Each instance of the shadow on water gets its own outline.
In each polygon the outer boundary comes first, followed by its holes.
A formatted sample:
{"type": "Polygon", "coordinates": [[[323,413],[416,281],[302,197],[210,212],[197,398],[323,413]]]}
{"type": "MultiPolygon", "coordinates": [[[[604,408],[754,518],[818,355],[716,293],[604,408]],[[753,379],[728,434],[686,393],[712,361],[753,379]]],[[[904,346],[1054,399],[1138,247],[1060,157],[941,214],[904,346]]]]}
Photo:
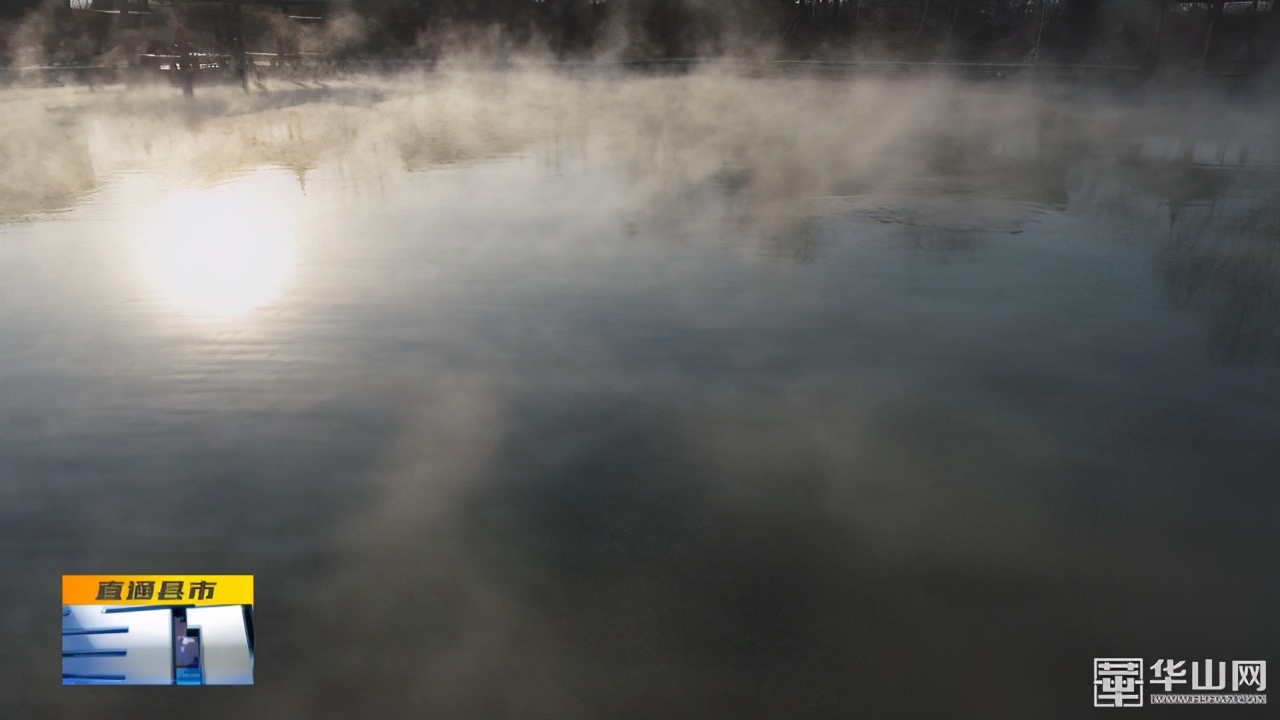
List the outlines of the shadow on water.
{"type": "Polygon", "coordinates": [[[1085,207],[1124,218],[1134,236],[1151,238],[1154,262],[1172,303],[1197,313],[1208,326],[1209,341],[1222,360],[1230,362],[1273,362],[1280,358],[1280,216],[1280,168],[1199,164],[1184,161],[1129,163],[1100,172],[1096,184],[1114,183],[1104,190],[1082,189],[1085,207]]]}
{"type": "Polygon", "coordinates": [[[1158,255],[1161,272],[1176,303],[1193,308],[1206,318],[1212,342],[1225,360],[1280,361],[1280,196],[1274,189],[1252,197],[1213,199],[1205,203],[1170,207],[1169,239],[1158,255]]]}

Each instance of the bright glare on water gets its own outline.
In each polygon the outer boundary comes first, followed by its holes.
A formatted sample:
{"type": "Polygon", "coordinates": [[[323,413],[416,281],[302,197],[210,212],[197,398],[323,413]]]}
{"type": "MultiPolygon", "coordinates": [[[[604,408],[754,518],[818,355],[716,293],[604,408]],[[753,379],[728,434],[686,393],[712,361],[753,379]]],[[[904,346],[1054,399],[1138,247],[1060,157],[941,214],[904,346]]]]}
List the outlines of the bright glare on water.
{"type": "Polygon", "coordinates": [[[288,188],[281,190],[279,180],[270,175],[250,177],[246,181],[210,188],[180,190],[164,197],[154,209],[150,209],[137,232],[137,255],[147,282],[162,301],[197,320],[230,321],[279,299],[295,269],[293,211],[289,205],[288,188]]]}

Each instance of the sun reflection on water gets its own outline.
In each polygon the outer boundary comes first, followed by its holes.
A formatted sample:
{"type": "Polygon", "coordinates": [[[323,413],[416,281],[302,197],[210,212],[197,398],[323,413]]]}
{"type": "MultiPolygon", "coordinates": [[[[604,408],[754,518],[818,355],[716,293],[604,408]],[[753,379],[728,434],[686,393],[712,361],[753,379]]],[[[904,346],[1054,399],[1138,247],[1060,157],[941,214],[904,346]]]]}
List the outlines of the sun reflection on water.
{"type": "Polygon", "coordinates": [[[147,221],[139,237],[140,258],[146,280],[160,299],[193,319],[209,321],[231,321],[280,298],[293,273],[295,264],[296,227],[290,205],[271,176],[258,176],[214,188],[180,191],[168,196],[147,221]]]}

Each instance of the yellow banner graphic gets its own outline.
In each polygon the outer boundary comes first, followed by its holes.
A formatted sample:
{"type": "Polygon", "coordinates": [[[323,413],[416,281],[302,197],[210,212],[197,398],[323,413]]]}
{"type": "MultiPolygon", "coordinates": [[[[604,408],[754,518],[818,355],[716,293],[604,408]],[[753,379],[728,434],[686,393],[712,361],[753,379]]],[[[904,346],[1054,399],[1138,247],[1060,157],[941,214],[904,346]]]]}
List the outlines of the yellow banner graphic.
{"type": "Polygon", "coordinates": [[[62,579],[62,605],[253,605],[253,575],[64,575],[62,579]]]}

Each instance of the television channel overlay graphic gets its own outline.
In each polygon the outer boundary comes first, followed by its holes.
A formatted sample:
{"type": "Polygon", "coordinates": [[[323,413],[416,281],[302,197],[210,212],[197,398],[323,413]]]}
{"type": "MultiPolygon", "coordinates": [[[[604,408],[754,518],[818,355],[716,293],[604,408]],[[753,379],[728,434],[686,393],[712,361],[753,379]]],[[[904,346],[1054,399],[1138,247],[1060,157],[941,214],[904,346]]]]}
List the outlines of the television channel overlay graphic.
{"type": "Polygon", "coordinates": [[[63,685],[253,685],[254,643],[253,608],[253,575],[70,575],[62,577],[62,673],[63,685]]]}
{"type": "Polygon", "coordinates": [[[1145,699],[1152,705],[1266,705],[1266,660],[1211,660],[1119,658],[1094,658],[1094,707],[1143,707],[1145,699]]]}

